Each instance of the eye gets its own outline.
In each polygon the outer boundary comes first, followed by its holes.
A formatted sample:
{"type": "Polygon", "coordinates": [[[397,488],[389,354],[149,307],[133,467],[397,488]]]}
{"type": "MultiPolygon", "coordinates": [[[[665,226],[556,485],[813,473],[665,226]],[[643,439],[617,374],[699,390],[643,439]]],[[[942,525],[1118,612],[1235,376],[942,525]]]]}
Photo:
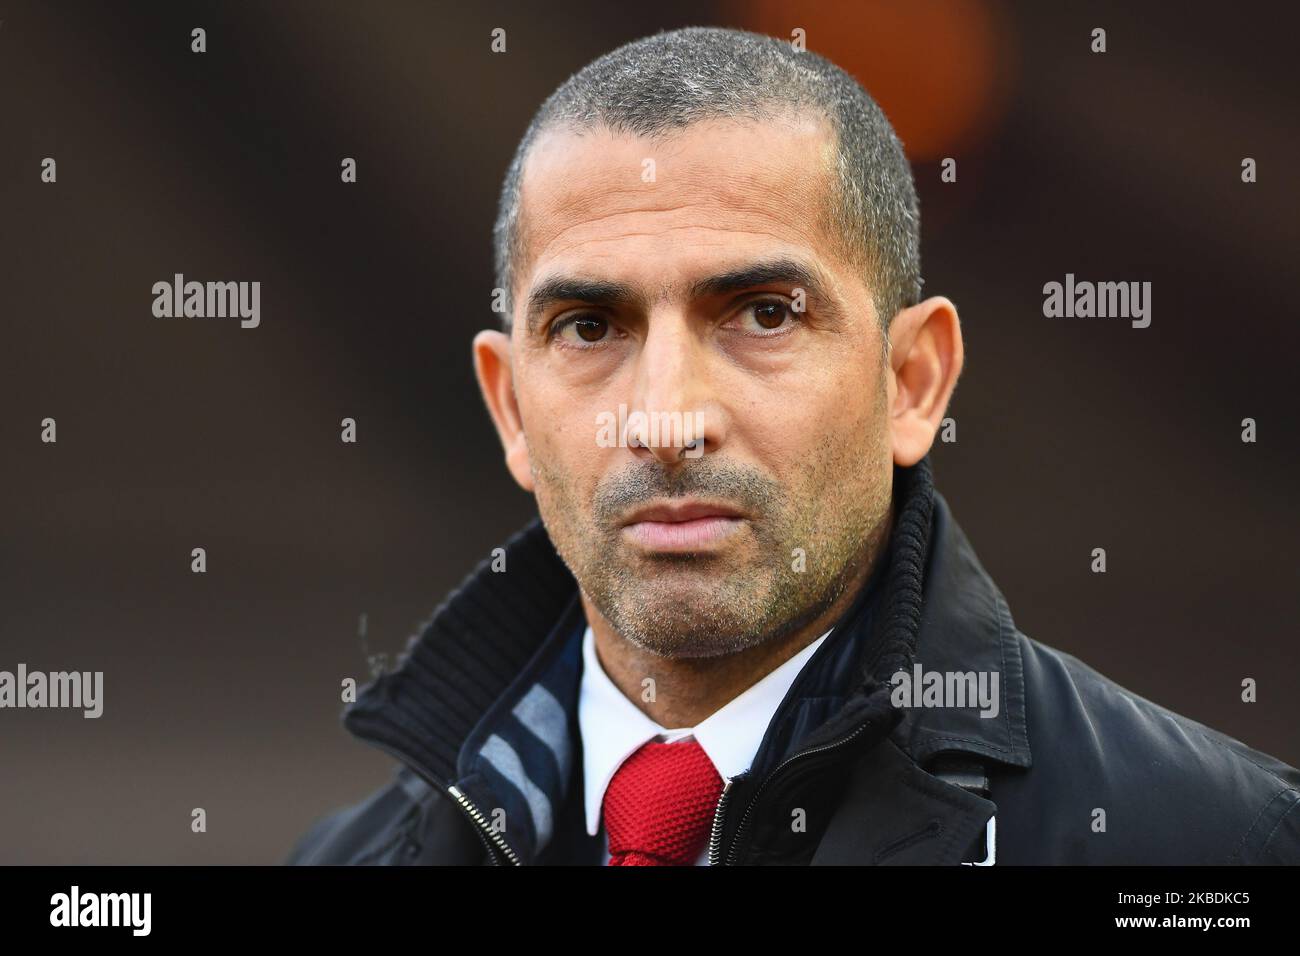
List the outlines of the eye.
{"type": "Polygon", "coordinates": [[[610,326],[609,320],[595,313],[581,313],[562,318],[552,324],[549,338],[558,339],[564,344],[577,347],[587,347],[598,344],[609,336],[610,326]]]}
{"type": "Polygon", "coordinates": [[[798,320],[789,303],[781,299],[768,298],[755,300],[744,305],[740,312],[741,323],[747,333],[763,336],[773,334],[785,334],[798,320]]]}

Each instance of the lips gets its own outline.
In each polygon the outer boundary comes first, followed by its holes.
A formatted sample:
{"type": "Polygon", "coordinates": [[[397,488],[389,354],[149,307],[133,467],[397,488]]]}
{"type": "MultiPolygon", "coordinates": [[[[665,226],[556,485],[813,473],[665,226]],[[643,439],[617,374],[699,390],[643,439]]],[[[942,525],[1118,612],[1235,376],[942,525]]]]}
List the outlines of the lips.
{"type": "Polygon", "coordinates": [[[688,500],[680,502],[662,502],[636,509],[624,523],[628,525],[641,522],[672,523],[682,523],[710,517],[737,518],[744,518],[744,513],[738,509],[723,504],[688,500]]]}
{"type": "Polygon", "coordinates": [[[623,534],[644,550],[662,552],[680,552],[705,551],[718,547],[739,530],[747,518],[740,510],[725,504],[699,501],[662,502],[635,509],[625,523],[623,534]]]}

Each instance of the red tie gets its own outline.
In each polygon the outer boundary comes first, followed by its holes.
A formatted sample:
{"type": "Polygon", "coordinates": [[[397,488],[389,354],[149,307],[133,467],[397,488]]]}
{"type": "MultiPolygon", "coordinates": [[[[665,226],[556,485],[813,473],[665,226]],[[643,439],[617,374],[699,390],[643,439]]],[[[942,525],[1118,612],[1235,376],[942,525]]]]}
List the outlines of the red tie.
{"type": "Polygon", "coordinates": [[[608,838],[611,865],[692,866],[708,839],[712,819],[724,783],[705,751],[695,739],[669,743],[648,741],[622,764],[609,783],[603,800],[603,815],[608,838]]]}

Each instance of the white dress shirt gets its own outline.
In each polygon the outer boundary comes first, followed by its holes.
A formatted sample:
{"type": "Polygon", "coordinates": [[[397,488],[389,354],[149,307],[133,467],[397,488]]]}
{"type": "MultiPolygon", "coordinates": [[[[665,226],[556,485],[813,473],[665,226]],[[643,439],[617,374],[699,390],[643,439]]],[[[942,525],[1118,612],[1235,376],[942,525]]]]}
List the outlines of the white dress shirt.
{"type": "MultiPolygon", "coordinates": [[[[725,782],[749,769],[773,716],[800,671],[831,631],[827,632],[693,728],[665,729],[631,702],[610,679],[597,658],[593,631],[588,625],[583,640],[583,664],[580,687],[578,716],[583,747],[585,815],[588,833],[594,836],[600,829],[604,795],[612,777],[625,760],[651,739],[668,742],[695,737],[725,782]]],[[[708,865],[707,844],[696,860],[696,865],[708,865]]],[[[609,862],[608,842],[606,837],[601,863],[609,862]]]]}

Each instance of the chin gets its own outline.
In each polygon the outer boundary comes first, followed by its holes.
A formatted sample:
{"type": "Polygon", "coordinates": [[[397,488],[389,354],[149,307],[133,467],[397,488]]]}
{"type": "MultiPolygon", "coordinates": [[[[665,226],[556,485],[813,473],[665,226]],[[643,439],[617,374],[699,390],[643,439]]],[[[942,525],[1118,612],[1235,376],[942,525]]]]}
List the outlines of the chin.
{"type": "MultiPolygon", "coordinates": [[[[656,586],[620,595],[604,615],[621,636],[648,651],[660,656],[676,658],[708,658],[736,652],[762,642],[762,636],[752,614],[743,613],[755,610],[753,603],[737,608],[727,604],[724,589],[717,577],[697,575],[691,583],[658,581],[656,586]]],[[[762,589],[750,586],[747,595],[752,601],[762,589]]]]}
{"type": "Polygon", "coordinates": [[[702,631],[697,627],[690,630],[680,632],[657,629],[650,629],[645,632],[620,630],[620,634],[645,651],[660,657],[678,660],[715,658],[738,652],[752,646],[753,641],[744,640],[728,635],[722,635],[715,631],[702,631]]]}

